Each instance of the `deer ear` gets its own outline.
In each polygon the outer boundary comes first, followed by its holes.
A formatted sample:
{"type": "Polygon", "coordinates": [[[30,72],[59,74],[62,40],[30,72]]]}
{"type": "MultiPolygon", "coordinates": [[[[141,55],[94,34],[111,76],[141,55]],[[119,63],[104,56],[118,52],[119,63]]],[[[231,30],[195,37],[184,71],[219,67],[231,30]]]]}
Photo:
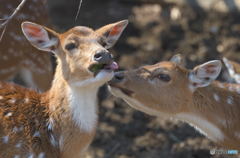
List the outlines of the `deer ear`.
{"type": "Polygon", "coordinates": [[[217,60],[212,60],[214,61],[210,61],[196,67],[190,72],[189,76],[189,80],[192,88],[205,87],[209,85],[213,81],[217,78],[221,71],[221,67],[222,67],[221,61],[217,60]]]}
{"type": "Polygon", "coordinates": [[[102,40],[104,43],[105,48],[108,49],[112,47],[117,41],[121,35],[123,31],[126,27],[128,23],[128,20],[125,20],[121,21],[111,24],[104,26],[97,30],[96,29],[97,34],[99,34],[102,39],[102,40]]]}
{"type": "Polygon", "coordinates": [[[34,23],[28,22],[23,22],[21,26],[24,34],[28,41],[35,47],[40,50],[51,52],[53,52],[57,45],[59,40],[58,39],[58,34],[55,32],[45,27],[34,23]]]}
{"type": "Polygon", "coordinates": [[[170,62],[176,63],[178,65],[184,66],[185,64],[184,65],[184,60],[181,54],[177,54],[173,56],[170,60],[170,62]]]}

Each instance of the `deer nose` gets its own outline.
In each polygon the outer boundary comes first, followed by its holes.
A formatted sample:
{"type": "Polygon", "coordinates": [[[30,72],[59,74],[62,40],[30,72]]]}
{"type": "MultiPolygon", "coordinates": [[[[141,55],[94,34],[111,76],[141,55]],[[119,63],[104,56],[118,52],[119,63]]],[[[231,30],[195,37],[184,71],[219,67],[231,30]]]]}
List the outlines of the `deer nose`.
{"type": "Polygon", "coordinates": [[[124,80],[124,72],[115,72],[114,76],[110,82],[111,83],[118,83],[124,80]]]}
{"type": "Polygon", "coordinates": [[[113,58],[112,54],[111,54],[107,51],[98,51],[94,56],[94,60],[99,63],[102,64],[109,64],[113,62],[113,58]]]}

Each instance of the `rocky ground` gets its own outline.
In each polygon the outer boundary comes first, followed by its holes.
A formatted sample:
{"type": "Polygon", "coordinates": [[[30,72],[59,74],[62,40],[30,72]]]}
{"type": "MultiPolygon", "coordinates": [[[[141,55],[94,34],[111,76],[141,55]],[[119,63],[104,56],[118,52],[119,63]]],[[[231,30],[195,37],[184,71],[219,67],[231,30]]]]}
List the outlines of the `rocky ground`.
{"type": "MultiPolygon", "coordinates": [[[[199,8],[193,8],[185,6],[180,6],[156,0],[147,1],[135,0],[83,0],[82,8],[77,22],[74,21],[78,6],[78,0],[50,0],[50,10],[53,22],[58,30],[65,30],[75,25],[86,25],[96,28],[109,23],[124,19],[129,19],[130,23],[120,40],[112,51],[115,55],[115,57],[122,69],[129,69],[146,64],[152,64],[162,60],[168,60],[173,54],[180,53],[185,57],[188,68],[212,59],[220,59],[224,56],[234,60],[240,62],[240,14],[236,12],[234,13],[223,14],[212,11],[206,12],[199,8]]],[[[146,115],[131,108],[121,100],[113,97],[108,92],[104,86],[99,93],[100,99],[100,110],[99,114],[100,118],[97,135],[89,151],[89,157],[96,158],[211,158],[230,158],[229,155],[217,155],[211,156],[209,150],[217,148],[213,143],[200,134],[187,124],[178,121],[170,120],[163,120],[146,115]]],[[[235,158],[238,156],[233,156],[231,158],[235,158]]]]}

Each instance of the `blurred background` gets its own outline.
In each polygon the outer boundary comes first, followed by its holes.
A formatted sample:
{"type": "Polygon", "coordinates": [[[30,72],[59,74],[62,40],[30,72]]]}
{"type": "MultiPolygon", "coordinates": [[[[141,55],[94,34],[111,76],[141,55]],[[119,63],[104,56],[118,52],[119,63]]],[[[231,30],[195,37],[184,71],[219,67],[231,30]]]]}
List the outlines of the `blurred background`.
{"type": "MultiPolygon", "coordinates": [[[[212,59],[220,59],[224,56],[235,61],[240,62],[240,0],[83,0],[83,1],[78,19],[75,23],[75,18],[80,0],[49,0],[47,3],[50,14],[50,21],[53,25],[47,25],[61,32],[65,31],[70,28],[76,25],[82,25],[97,28],[106,24],[125,19],[128,19],[130,23],[120,39],[112,50],[116,60],[122,69],[130,69],[147,64],[153,64],[159,61],[167,60],[175,54],[180,53],[185,57],[186,63],[188,68],[192,68],[196,65],[212,59]]],[[[121,100],[111,96],[107,90],[106,85],[100,89],[99,95],[100,109],[99,113],[100,119],[96,137],[88,152],[88,158],[211,158],[229,158],[231,155],[210,155],[209,150],[217,148],[212,142],[201,135],[190,126],[179,121],[171,120],[164,120],[146,115],[131,108],[121,100]]],[[[238,156],[231,156],[234,158],[238,156]]]]}

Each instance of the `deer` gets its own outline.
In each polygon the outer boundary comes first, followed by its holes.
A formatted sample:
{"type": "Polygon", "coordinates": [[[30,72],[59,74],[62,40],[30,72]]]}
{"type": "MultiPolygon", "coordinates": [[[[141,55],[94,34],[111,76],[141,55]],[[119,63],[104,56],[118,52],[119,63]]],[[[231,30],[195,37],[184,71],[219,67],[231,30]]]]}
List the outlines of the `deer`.
{"type": "Polygon", "coordinates": [[[122,99],[128,103],[132,107],[147,114],[167,119],[171,118],[183,121],[189,124],[218,145],[228,149],[236,149],[240,150],[240,128],[239,124],[240,120],[240,85],[238,84],[225,83],[217,81],[216,80],[221,70],[222,64],[220,60],[213,60],[197,66],[193,70],[183,67],[181,61],[181,56],[178,55],[173,57],[170,61],[163,61],[156,64],[143,66],[133,70],[126,71],[122,71],[115,73],[114,77],[109,83],[109,89],[113,95],[122,99]]]}
{"type": "Polygon", "coordinates": [[[4,152],[0,152],[0,158],[19,158],[23,157],[30,158],[80,158],[93,139],[96,132],[98,119],[97,96],[97,92],[100,86],[101,86],[111,79],[114,75],[113,71],[117,69],[118,65],[113,59],[113,55],[108,51],[116,42],[128,24],[127,20],[117,22],[107,25],[95,30],[85,26],[77,26],[63,33],[58,33],[53,30],[42,25],[26,21],[21,24],[22,30],[28,41],[35,47],[43,52],[51,52],[57,57],[57,64],[54,77],[51,88],[48,91],[41,93],[12,83],[0,82],[0,149],[4,152]]]}
{"type": "Polygon", "coordinates": [[[234,61],[232,61],[226,58],[227,57],[222,57],[224,58],[222,59],[224,64],[226,67],[229,75],[231,79],[233,79],[234,82],[238,84],[240,84],[240,64],[234,61]]]}
{"type": "MultiPolygon", "coordinates": [[[[34,21],[37,23],[43,23],[46,25],[50,26],[50,18],[48,13],[47,4],[47,0],[31,0],[26,2],[26,3],[23,7],[18,13],[15,18],[11,20],[9,24],[7,25],[6,30],[2,39],[0,42],[0,52],[1,56],[0,61],[0,81],[13,81],[30,88],[44,92],[50,88],[53,77],[53,67],[51,61],[51,55],[40,51],[29,45],[27,41],[21,31],[21,23],[23,20],[34,21]]],[[[1,0],[0,11],[0,19],[7,19],[13,12],[20,2],[20,0],[1,0]]]]}

